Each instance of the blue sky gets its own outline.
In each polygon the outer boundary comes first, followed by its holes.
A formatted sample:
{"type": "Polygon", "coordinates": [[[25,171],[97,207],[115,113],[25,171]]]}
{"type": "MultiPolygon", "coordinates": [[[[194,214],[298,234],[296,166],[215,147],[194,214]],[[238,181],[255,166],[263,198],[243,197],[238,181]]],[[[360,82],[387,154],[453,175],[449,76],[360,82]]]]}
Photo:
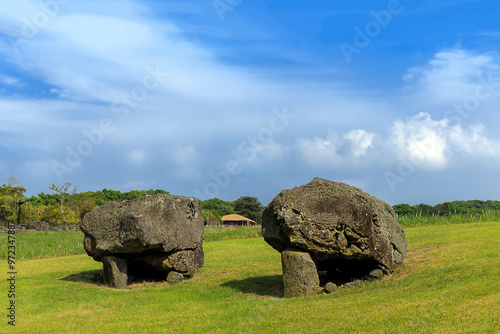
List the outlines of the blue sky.
{"type": "Polygon", "coordinates": [[[500,179],[497,166],[500,160],[499,112],[500,100],[500,3],[492,1],[468,0],[446,1],[251,1],[243,0],[149,1],[1,0],[0,13],[0,177],[16,176],[28,189],[28,196],[49,191],[50,184],[68,182],[79,185],[80,191],[108,189],[122,190],[160,188],[178,195],[234,200],[241,196],[257,196],[265,206],[280,190],[305,184],[317,177],[348,183],[390,203],[435,204],[446,201],[474,199],[499,199],[500,179]]]}

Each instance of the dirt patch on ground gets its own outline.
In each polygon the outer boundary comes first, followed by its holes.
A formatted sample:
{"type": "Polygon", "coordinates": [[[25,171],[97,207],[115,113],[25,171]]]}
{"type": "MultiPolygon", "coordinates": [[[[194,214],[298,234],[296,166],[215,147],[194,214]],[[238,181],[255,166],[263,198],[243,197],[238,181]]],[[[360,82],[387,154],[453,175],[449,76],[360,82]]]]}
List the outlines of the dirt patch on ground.
{"type": "Polygon", "coordinates": [[[404,260],[404,263],[409,264],[424,262],[431,261],[432,259],[432,252],[437,251],[447,246],[443,245],[435,245],[437,246],[432,246],[419,248],[415,248],[409,249],[407,254],[404,260]]]}
{"type": "MultiPolygon", "coordinates": [[[[434,246],[430,246],[418,248],[413,248],[409,249],[403,262],[401,266],[391,275],[389,277],[390,280],[398,281],[404,279],[409,276],[415,274],[420,270],[417,264],[422,263],[434,261],[438,258],[435,253],[441,249],[447,247],[444,245],[436,245],[434,246]]],[[[426,264],[427,268],[430,264],[426,264]]]]}

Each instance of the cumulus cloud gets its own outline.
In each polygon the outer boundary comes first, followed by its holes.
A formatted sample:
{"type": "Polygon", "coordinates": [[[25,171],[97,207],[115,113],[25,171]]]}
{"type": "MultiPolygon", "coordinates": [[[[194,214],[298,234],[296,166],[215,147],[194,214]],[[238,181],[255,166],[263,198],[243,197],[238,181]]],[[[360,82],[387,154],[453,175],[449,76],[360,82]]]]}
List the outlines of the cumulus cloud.
{"type": "Polygon", "coordinates": [[[337,133],[329,132],[326,138],[322,138],[316,137],[312,139],[302,138],[298,139],[297,146],[305,161],[309,164],[314,166],[329,165],[339,165],[341,160],[339,155],[337,152],[338,147],[337,142],[338,138],[337,133]]]}
{"type": "Polygon", "coordinates": [[[360,129],[355,129],[342,134],[330,130],[325,138],[315,137],[313,139],[301,138],[297,140],[297,147],[304,159],[309,164],[319,166],[341,166],[346,165],[350,166],[354,163],[362,161],[362,158],[368,155],[369,151],[374,147],[373,144],[376,134],[360,129]]]}
{"type": "Polygon", "coordinates": [[[395,149],[399,157],[408,160],[414,160],[416,165],[423,167],[434,168],[442,168],[453,162],[462,163],[461,157],[478,159],[481,158],[500,158],[500,142],[495,138],[490,138],[483,124],[478,123],[465,127],[461,125],[450,125],[449,119],[433,120],[429,114],[421,113],[417,115],[409,118],[405,121],[397,120],[390,130],[390,135],[388,139],[389,145],[395,149]]]}
{"type": "Polygon", "coordinates": [[[297,147],[305,161],[312,166],[335,167],[350,167],[373,156],[377,156],[383,159],[383,164],[397,164],[400,160],[409,161],[412,165],[427,169],[442,169],[454,162],[460,163],[462,158],[491,158],[500,159],[500,142],[496,139],[489,137],[484,125],[477,123],[466,128],[461,125],[451,125],[448,119],[435,120],[428,114],[423,112],[403,120],[396,120],[389,129],[386,137],[360,129],[352,130],[344,134],[339,134],[330,130],[325,138],[315,137],[311,139],[301,137],[297,142],[297,147]]]}
{"type": "Polygon", "coordinates": [[[389,144],[393,146],[399,156],[408,159],[416,159],[420,165],[434,168],[445,167],[447,160],[445,156],[445,151],[448,146],[447,139],[449,132],[448,121],[445,119],[438,121],[434,121],[427,113],[421,113],[405,121],[396,121],[390,130],[389,144]]]}
{"type": "Polygon", "coordinates": [[[489,78],[498,76],[500,68],[500,62],[498,57],[495,53],[479,54],[459,48],[438,52],[429,62],[421,66],[417,66],[410,69],[404,77],[409,89],[416,99],[426,98],[426,102],[449,103],[455,103],[464,99],[464,97],[475,93],[478,85],[483,81],[489,78]]]}
{"type": "Polygon", "coordinates": [[[459,153],[463,153],[475,158],[500,158],[500,141],[488,137],[488,132],[485,126],[480,123],[471,125],[468,129],[464,129],[460,126],[455,126],[450,129],[449,138],[450,146],[454,148],[459,153]]]}
{"type": "Polygon", "coordinates": [[[352,130],[347,133],[344,138],[349,142],[350,142],[351,150],[353,157],[356,158],[361,157],[367,155],[368,149],[373,148],[373,141],[375,137],[375,133],[369,133],[364,130],[358,129],[356,130],[352,130]]]}

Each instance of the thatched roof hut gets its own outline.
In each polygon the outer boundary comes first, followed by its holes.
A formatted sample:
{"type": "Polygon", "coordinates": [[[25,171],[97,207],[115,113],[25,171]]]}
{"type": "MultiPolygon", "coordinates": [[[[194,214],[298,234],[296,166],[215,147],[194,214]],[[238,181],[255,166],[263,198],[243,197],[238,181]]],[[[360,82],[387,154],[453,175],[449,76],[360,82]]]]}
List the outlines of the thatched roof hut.
{"type": "Polygon", "coordinates": [[[222,218],[223,225],[230,226],[249,226],[256,225],[256,222],[240,215],[235,214],[232,214],[224,216],[222,218]]]}

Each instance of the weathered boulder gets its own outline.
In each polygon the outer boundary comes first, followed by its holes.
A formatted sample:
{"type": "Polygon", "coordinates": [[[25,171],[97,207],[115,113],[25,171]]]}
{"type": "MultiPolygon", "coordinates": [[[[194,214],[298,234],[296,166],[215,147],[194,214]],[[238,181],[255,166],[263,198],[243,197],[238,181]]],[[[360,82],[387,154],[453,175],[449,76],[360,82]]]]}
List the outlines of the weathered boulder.
{"type": "Polygon", "coordinates": [[[70,230],[78,230],[79,228],[79,223],[78,223],[72,222],[74,223],[70,223],[68,226],[70,230]]]}
{"type": "Polygon", "coordinates": [[[364,192],[360,189],[346,184],[316,178],[308,184],[296,188],[284,190],[273,199],[263,212],[262,221],[262,235],[272,247],[281,252],[288,248],[300,249],[309,253],[315,261],[318,271],[327,271],[325,281],[340,282],[347,282],[353,279],[366,276],[374,269],[380,269],[390,273],[402,263],[407,250],[407,245],[404,230],[398,222],[392,207],[387,203],[364,192]]]}
{"type": "Polygon", "coordinates": [[[47,222],[35,221],[37,222],[32,222],[27,225],[27,229],[34,229],[37,231],[42,231],[44,232],[49,230],[50,226],[47,222]]]}
{"type": "Polygon", "coordinates": [[[102,261],[105,256],[115,256],[126,259],[128,273],[137,277],[153,276],[166,278],[169,272],[174,271],[191,278],[204,262],[204,254],[202,246],[204,235],[204,228],[199,199],[172,195],[160,194],[121,202],[110,202],[86,214],[80,224],[80,228],[84,233],[84,247],[88,255],[93,257],[97,261],[102,261]]]}
{"type": "Polygon", "coordinates": [[[33,222],[28,222],[26,228],[26,229],[31,230],[36,230],[37,224],[38,222],[31,221],[33,222]]]}
{"type": "Polygon", "coordinates": [[[79,224],[74,222],[63,222],[63,229],[67,231],[70,231],[79,229],[79,224]]]}

